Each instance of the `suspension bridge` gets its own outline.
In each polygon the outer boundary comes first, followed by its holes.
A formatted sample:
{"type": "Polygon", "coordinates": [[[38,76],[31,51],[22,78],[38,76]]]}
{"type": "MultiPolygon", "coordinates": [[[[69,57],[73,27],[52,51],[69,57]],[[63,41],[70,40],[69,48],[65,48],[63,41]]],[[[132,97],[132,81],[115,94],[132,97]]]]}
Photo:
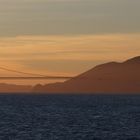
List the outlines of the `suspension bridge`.
{"type": "Polygon", "coordinates": [[[25,75],[23,76],[9,76],[11,77],[7,76],[0,76],[0,80],[43,80],[47,79],[45,80],[52,79],[52,80],[55,79],[63,79],[61,80],[65,79],[63,80],[67,79],[71,79],[73,77],[65,76],[49,76],[35,73],[31,73],[20,71],[15,70],[11,69],[8,69],[4,67],[0,67],[0,70],[8,71],[13,73],[25,75]]]}

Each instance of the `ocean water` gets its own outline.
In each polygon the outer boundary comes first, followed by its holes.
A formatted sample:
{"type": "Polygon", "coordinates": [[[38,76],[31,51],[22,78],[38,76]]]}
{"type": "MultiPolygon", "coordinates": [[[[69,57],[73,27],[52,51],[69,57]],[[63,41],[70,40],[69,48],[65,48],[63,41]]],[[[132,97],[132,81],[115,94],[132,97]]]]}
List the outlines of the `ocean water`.
{"type": "Polygon", "coordinates": [[[0,140],[140,140],[140,96],[137,95],[133,96],[113,96],[83,95],[0,95],[0,140]]]}

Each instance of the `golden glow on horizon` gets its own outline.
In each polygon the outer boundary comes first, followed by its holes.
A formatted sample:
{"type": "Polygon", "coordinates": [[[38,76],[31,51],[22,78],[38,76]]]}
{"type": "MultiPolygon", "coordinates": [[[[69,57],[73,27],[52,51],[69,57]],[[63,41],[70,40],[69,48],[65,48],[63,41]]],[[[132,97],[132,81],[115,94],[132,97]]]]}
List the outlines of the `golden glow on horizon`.
{"type": "MultiPolygon", "coordinates": [[[[49,75],[75,75],[87,70],[96,65],[104,62],[113,61],[122,61],[131,57],[136,56],[140,54],[140,34],[109,34],[105,35],[90,35],[68,36],[30,36],[8,37],[0,37],[0,56],[1,66],[22,71],[29,72],[37,73],[49,75]]],[[[9,75],[7,76],[13,75],[8,72],[3,72],[5,71],[0,70],[0,75],[9,75]]]]}

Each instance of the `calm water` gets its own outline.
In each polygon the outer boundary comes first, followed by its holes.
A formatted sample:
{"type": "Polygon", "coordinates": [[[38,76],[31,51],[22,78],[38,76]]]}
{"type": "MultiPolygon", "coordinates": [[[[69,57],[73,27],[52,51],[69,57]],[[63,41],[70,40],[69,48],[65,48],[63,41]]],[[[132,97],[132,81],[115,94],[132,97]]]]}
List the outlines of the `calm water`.
{"type": "Polygon", "coordinates": [[[135,140],[140,139],[140,96],[103,96],[81,95],[19,95],[0,95],[0,140],[135,140]]]}

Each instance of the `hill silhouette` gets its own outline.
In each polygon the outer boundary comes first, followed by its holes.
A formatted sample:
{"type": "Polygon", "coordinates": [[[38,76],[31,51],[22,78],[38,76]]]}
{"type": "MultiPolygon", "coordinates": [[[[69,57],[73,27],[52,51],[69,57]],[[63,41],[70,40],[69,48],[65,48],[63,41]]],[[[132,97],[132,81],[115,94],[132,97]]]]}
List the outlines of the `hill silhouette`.
{"type": "Polygon", "coordinates": [[[44,85],[38,85],[33,88],[34,93],[35,92],[54,93],[100,93],[104,94],[103,93],[109,94],[110,93],[124,93],[122,94],[127,93],[125,94],[132,93],[140,93],[140,56],[138,56],[130,59],[121,63],[115,62],[111,62],[96,66],[90,70],[62,83],[49,84],[42,86],[44,85]]]}
{"type": "Polygon", "coordinates": [[[19,93],[17,92],[27,93],[28,92],[29,94],[30,90],[31,92],[32,86],[28,85],[18,85],[12,84],[0,83],[0,92],[3,93],[19,93]]]}

